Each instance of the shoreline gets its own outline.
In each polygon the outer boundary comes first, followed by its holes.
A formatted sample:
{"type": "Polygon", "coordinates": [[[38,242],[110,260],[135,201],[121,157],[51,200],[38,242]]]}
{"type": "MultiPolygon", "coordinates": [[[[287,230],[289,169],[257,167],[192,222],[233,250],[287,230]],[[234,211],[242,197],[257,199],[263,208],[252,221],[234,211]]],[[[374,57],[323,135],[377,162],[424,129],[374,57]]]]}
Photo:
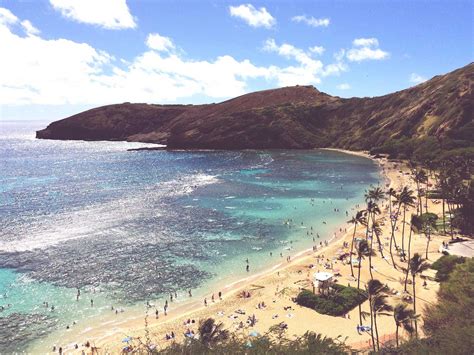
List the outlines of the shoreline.
{"type": "MultiPolygon", "coordinates": [[[[132,316],[125,319],[114,319],[113,316],[105,315],[104,320],[98,327],[88,328],[65,334],[65,340],[71,350],[74,345],[73,339],[81,338],[87,336],[88,340],[102,348],[107,347],[110,338],[118,334],[124,337],[129,335],[124,328],[135,329],[143,328],[143,320],[147,312],[145,307],[143,307],[143,312],[139,314],[134,312],[132,316]],[[110,326],[120,327],[112,332],[108,331],[104,331],[103,327],[110,329],[110,326]]],[[[306,248],[295,252],[291,257],[291,262],[280,261],[254,274],[230,282],[224,283],[221,287],[217,288],[222,292],[223,299],[227,299],[252,286],[258,286],[259,281],[263,281],[267,278],[291,268],[306,261],[310,258],[314,256],[315,250],[312,248],[306,248]]],[[[160,320],[152,326],[164,326],[184,317],[198,313],[207,309],[202,302],[202,298],[196,299],[194,294],[192,300],[188,299],[184,301],[170,304],[171,305],[177,305],[170,310],[165,320],[161,315],[160,320]]],[[[330,250],[339,242],[346,239],[348,235],[352,235],[353,225],[347,226],[347,221],[337,225],[330,233],[330,237],[324,240],[322,247],[318,247],[316,251],[317,254],[325,253],[330,250]],[[341,227],[343,232],[338,232],[341,227]]],[[[385,181],[390,180],[384,172],[378,160],[373,158],[366,152],[360,152],[329,148],[321,148],[321,150],[333,151],[366,158],[377,164],[379,171],[380,184],[385,181]]],[[[33,342],[32,346],[27,349],[35,351],[39,350],[43,352],[48,351],[47,344],[33,342]]],[[[212,292],[206,292],[202,296],[210,299],[212,292]]],[[[357,209],[355,205],[350,207],[351,210],[357,209]]]]}

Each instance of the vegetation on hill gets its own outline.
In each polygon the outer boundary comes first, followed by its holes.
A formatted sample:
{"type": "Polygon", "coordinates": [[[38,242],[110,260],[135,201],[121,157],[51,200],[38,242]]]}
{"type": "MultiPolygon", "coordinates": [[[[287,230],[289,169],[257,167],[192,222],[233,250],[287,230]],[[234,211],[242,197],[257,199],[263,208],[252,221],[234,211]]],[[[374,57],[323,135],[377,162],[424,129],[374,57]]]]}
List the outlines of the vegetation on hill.
{"type": "Polygon", "coordinates": [[[313,87],[303,86],[288,87],[252,93],[216,104],[204,105],[153,105],[128,103],[101,107],[81,113],[51,124],[45,129],[37,132],[37,138],[100,140],[124,140],[167,144],[169,148],[189,149],[303,149],[329,147],[357,150],[369,150],[374,153],[386,153],[395,158],[413,158],[419,161],[439,161],[452,157],[474,158],[473,91],[474,63],[444,75],[437,76],[426,82],[411,88],[380,97],[343,99],[322,93],[313,87]]]}
{"type": "Polygon", "coordinates": [[[464,354],[469,355],[474,352],[474,311],[474,261],[471,257],[455,267],[446,281],[441,283],[440,289],[438,293],[438,302],[434,305],[428,307],[425,313],[423,330],[424,330],[426,337],[419,340],[413,339],[401,345],[399,349],[388,347],[381,352],[383,353],[402,354],[464,354]]]}
{"type": "Polygon", "coordinates": [[[455,265],[461,264],[465,262],[465,257],[460,257],[453,255],[443,255],[441,258],[434,262],[431,266],[432,269],[437,270],[436,277],[436,281],[441,282],[447,281],[449,276],[453,270],[457,266],[455,265]]]}

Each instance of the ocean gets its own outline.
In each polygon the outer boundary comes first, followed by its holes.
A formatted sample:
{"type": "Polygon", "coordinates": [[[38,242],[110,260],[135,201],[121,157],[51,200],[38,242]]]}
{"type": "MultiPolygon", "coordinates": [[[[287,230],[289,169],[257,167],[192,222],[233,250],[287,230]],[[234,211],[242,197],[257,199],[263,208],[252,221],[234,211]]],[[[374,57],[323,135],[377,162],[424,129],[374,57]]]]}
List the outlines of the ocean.
{"type": "Polygon", "coordinates": [[[34,131],[44,127],[46,123],[25,121],[11,122],[0,121],[0,349],[5,352],[26,350],[33,344],[49,342],[74,324],[93,324],[94,319],[115,309],[138,312],[147,301],[159,305],[170,292],[178,293],[178,301],[186,299],[189,289],[197,297],[225,284],[264,270],[294,254],[330,239],[338,228],[354,214],[354,205],[362,202],[366,188],[381,183],[378,166],[367,158],[326,150],[294,151],[127,151],[148,145],[139,143],[35,140],[34,131]],[[246,272],[247,258],[250,270],[246,272]]]}

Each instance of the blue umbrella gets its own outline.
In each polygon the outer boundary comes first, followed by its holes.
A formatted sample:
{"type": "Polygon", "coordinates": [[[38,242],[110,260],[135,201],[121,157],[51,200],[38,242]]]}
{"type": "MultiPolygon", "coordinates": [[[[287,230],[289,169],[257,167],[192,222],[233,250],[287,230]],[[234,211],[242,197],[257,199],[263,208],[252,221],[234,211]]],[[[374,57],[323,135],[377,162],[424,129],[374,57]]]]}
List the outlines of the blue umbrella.
{"type": "Polygon", "coordinates": [[[256,337],[260,335],[257,331],[253,331],[248,334],[251,336],[256,337]]]}
{"type": "Polygon", "coordinates": [[[131,337],[127,337],[123,339],[122,342],[127,343],[131,341],[132,341],[133,338],[131,337]]]}

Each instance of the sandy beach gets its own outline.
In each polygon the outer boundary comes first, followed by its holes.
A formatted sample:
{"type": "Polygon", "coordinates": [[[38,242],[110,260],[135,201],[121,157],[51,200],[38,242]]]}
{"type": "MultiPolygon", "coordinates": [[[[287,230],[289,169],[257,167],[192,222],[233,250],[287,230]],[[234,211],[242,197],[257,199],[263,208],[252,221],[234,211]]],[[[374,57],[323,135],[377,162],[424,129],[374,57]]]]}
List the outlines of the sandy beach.
{"type": "MultiPolygon", "coordinates": [[[[271,326],[284,322],[288,325],[287,336],[297,336],[311,331],[335,338],[341,336],[354,349],[365,349],[369,347],[370,333],[361,333],[357,332],[358,318],[358,309],[351,310],[345,317],[335,317],[320,314],[313,310],[299,306],[291,300],[304,288],[312,289],[312,275],[319,271],[327,271],[337,274],[337,282],[344,285],[356,286],[356,279],[351,276],[350,265],[338,260],[338,255],[349,250],[345,245],[349,245],[353,234],[353,226],[345,223],[338,234],[329,241],[327,246],[318,247],[316,251],[310,249],[293,254],[289,261],[276,255],[277,263],[270,269],[214,290],[210,290],[206,298],[207,306],[202,298],[192,297],[176,302],[170,302],[168,314],[164,316],[162,306],[158,307],[160,318],[156,318],[154,306],[144,311],[142,316],[124,321],[120,315],[112,315],[99,324],[91,325],[79,333],[74,331],[55,343],[61,346],[65,352],[90,352],[90,348],[82,347],[87,341],[102,353],[119,353],[124,345],[121,339],[128,337],[144,339],[146,331],[158,348],[167,346],[171,340],[165,340],[166,334],[173,332],[176,336],[175,341],[184,340],[184,334],[188,329],[197,331],[199,321],[211,317],[223,323],[227,329],[243,336],[255,331],[263,335],[271,326]],[[247,324],[248,317],[254,315],[257,321],[252,327],[247,324]],[[244,292],[251,297],[243,297],[244,292]],[[257,307],[263,302],[265,307],[257,307]],[[73,348],[78,343],[78,349],[73,348]]],[[[386,258],[381,258],[379,251],[372,259],[374,277],[389,287],[391,291],[390,303],[394,305],[401,302],[404,292],[404,272],[392,268],[388,248],[391,231],[389,218],[388,199],[380,203],[381,213],[379,219],[382,225],[382,241],[386,258]]],[[[391,187],[398,190],[403,186],[408,186],[414,191],[417,191],[404,164],[390,162],[383,158],[376,160],[386,181],[381,187],[385,190],[391,187]]],[[[422,282],[417,282],[417,306],[419,313],[423,313],[425,305],[436,302],[436,292],[439,286],[437,282],[427,280],[427,285],[422,287],[422,282]]],[[[392,317],[379,317],[379,333],[382,342],[394,338],[395,325],[392,317]]],[[[429,262],[433,262],[441,256],[438,250],[443,241],[449,240],[448,236],[433,235],[429,250],[429,262]]],[[[417,251],[424,256],[426,241],[424,235],[412,234],[412,254],[417,251]]],[[[366,259],[362,262],[361,281],[362,288],[370,278],[366,259]]],[[[429,211],[441,215],[441,205],[428,200],[429,211]]],[[[400,228],[394,233],[398,243],[401,243],[401,221],[398,222],[400,228]]],[[[358,227],[356,236],[365,236],[365,227],[358,227]]],[[[365,152],[342,151],[347,153],[368,156],[365,152]]],[[[358,211],[354,207],[349,213],[347,220],[358,211]]],[[[368,311],[368,301],[361,306],[363,310],[368,311]]],[[[407,217],[414,213],[416,209],[407,210],[407,217]]],[[[400,258],[394,255],[396,262],[401,265],[400,258]]],[[[38,348],[31,351],[52,351],[38,348]]],[[[411,284],[407,291],[411,293],[411,284]]]]}

